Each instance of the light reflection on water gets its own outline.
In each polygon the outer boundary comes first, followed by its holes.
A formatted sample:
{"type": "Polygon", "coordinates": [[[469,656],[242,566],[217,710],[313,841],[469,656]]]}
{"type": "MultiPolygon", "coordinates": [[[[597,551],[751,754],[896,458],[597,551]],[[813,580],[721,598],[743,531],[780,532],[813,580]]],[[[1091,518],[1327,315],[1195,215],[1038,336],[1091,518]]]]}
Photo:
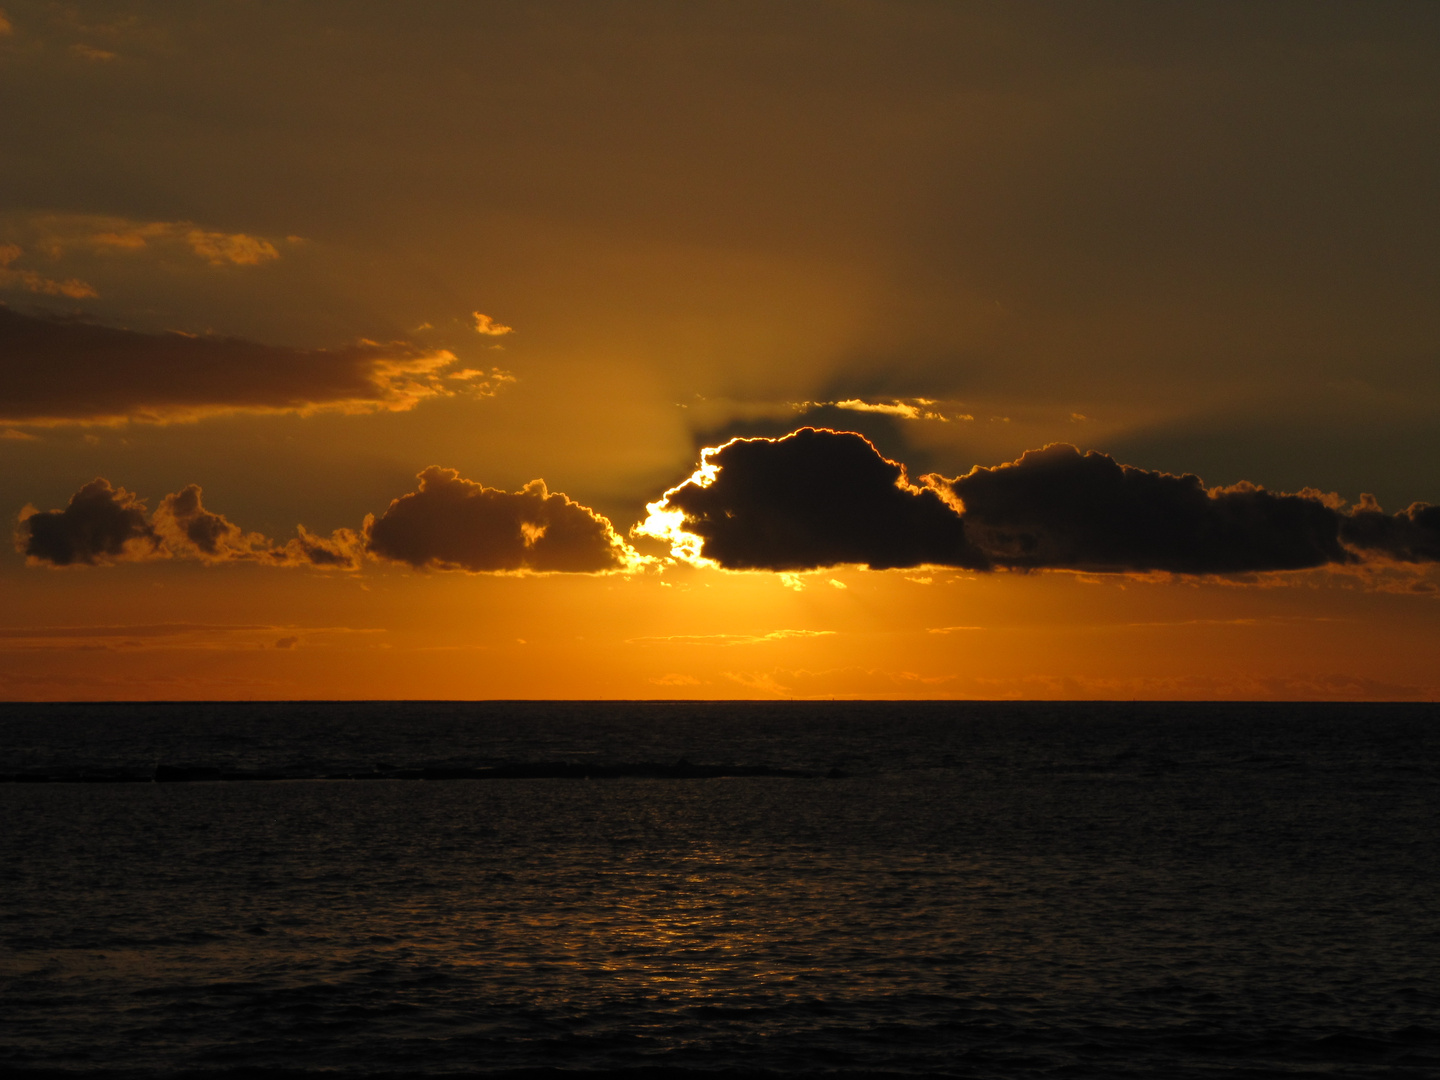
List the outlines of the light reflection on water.
{"type": "MultiPolygon", "coordinates": [[[[248,1067],[422,1072],[533,1067],[911,1071],[976,1075],[1206,1076],[1240,1066],[1258,1075],[1341,1069],[1343,1075],[1421,1075],[1440,1066],[1440,927],[1432,916],[1440,865],[1435,832],[1440,786],[1430,725],[1326,731],[1278,719],[1257,756],[1254,729],[1184,736],[1132,724],[1094,743],[1058,740],[1042,725],[992,733],[973,756],[986,764],[884,768],[842,780],[316,782],[1,786],[0,1061],[14,1066],[170,1070],[248,1067]]],[[[953,753],[954,731],[894,748],[902,763],[953,753]]]]}

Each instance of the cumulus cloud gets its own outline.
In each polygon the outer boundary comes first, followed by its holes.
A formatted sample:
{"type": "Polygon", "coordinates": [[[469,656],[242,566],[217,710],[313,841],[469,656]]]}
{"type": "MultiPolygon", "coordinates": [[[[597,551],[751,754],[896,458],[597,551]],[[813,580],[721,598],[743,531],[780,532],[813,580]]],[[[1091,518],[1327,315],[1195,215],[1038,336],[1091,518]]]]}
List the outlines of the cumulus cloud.
{"type": "Polygon", "coordinates": [[[298,349],[227,338],[170,333],[147,333],[66,318],[20,314],[0,304],[0,423],[33,425],[188,420],[226,412],[403,411],[430,397],[464,394],[491,396],[512,377],[497,369],[488,375],[466,371],[455,386],[446,381],[457,358],[447,350],[423,349],[402,341],[384,344],[366,341],[340,349],[298,349]]]}
{"type": "Polygon", "coordinates": [[[979,467],[949,483],[962,505],[969,536],[997,566],[1207,574],[1300,569],[1354,560],[1339,540],[1339,514],[1313,493],[1295,495],[1271,493],[1248,483],[1207,490],[1197,475],[1178,476],[1120,465],[1107,455],[1058,444],[1023,454],[1017,461],[991,468],[979,467]]]}
{"type": "Polygon", "coordinates": [[[978,467],[955,480],[929,474],[911,482],[902,465],[887,459],[859,434],[807,428],[782,438],[739,439],[702,451],[700,470],[649,507],[650,517],[635,531],[670,540],[674,557],[728,568],[791,572],[855,562],[877,568],[931,565],[964,568],[1061,569],[1107,573],[1237,574],[1359,564],[1363,560],[1417,563],[1440,561],[1440,508],[1419,503],[1398,514],[1386,516],[1368,495],[1350,510],[1339,497],[1308,489],[1296,494],[1270,492],[1250,483],[1207,489],[1198,476],[1169,474],[1125,466],[1106,455],[1057,443],[997,467],[978,467]]]}
{"type": "Polygon", "coordinates": [[[235,562],[255,562],[278,566],[305,566],[351,570],[359,566],[362,548],[359,536],[351,529],[338,529],[328,539],[312,533],[302,525],[297,526],[297,536],[282,545],[258,533],[247,532],[223,516],[205,509],[201,500],[202,490],[199,485],[192,484],[163,499],[151,520],[169,555],[210,563],[235,562]]]}
{"type": "Polygon", "coordinates": [[[559,493],[549,492],[542,480],[535,480],[513,493],[463,479],[456,470],[430,466],[419,474],[419,489],[393,500],[383,514],[366,518],[364,533],[368,553],[414,567],[475,572],[590,573],[632,570],[645,562],[619,535],[605,517],[559,493]]]}
{"type": "Polygon", "coordinates": [[[153,515],[148,514],[145,503],[123,488],[115,488],[99,477],[78,491],[63,510],[39,511],[29,505],[21,512],[15,545],[31,565],[59,567],[174,558],[210,563],[249,562],[275,566],[308,566],[352,570],[359,566],[362,547],[358,534],[343,528],[325,539],[299,526],[297,537],[281,544],[242,528],[203,506],[200,486],[192,484],[164,498],[153,515]]]}
{"type": "Polygon", "coordinates": [[[48,564],[54,566],[93,565],[163,556],[163,543],[147,516],[145,504],[123,488],[114,488],[104,478],[98,478],[77,491],[63,510],[39,511],[29,505],[21,511],[16,547],[33,564],[48,564]]]}
{"type": "Polygon", "coordinates": [[[1395,515],[1386,516],[1372,496],[1365,495],[1353,510],[1341,523],[1341,538],[1351,547],[1396,561],[1409,563],[1440,562],[1440,506],[1417,502],[1395,515]]]}
{"type": "Polygon", "coordinates": [[[903,466],[882,456],[869,441],[857,433],[805,428],[782,438],[737,439],[702,452],[701,468],[647,508],[651,513],[636,533],[669,540],[675,555],[692,561],[709,561],[729,569],[806,570],[853,563],[879,569],[931,564],[978,567],[987,561],[966,539],[964,527],[946,491],[909,482],[903,466]]]}

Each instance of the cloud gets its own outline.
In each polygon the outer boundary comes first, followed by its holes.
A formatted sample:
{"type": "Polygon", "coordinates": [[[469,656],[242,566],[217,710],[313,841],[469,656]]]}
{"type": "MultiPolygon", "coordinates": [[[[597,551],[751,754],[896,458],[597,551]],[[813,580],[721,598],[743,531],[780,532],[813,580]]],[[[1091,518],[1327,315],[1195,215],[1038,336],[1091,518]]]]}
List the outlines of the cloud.
{"type": "Polygon", "coordinates": [[[101,49],[82,43],[78,43],[71,46],[70,50],[73,55],[81,59],[93,62],[104,62],[116,59],[118,54],[112,51],[101,49]]]}
{"type": "Polygon", "coordinates": [[[478,333],[485,336],[504,336],[514,332],[513,328],[496,322],[491,316],[476,311],[472,313],[475,323],[475,328],[478,333]]]}
{"type": "Polygon", "coordinates": [[[225,650],[293,647],[303,640],[308,643],[350,639],[363,641],[369,636],[383,634],[383,630],[328,626],[306,626],[259,624],[178,623],[80,626],[0,627],[0,652],[73,651],[202,650],[225,650]]]}
{"type": "Polygon", "coordinates": [[[13,269],[11,265],[23,255],[23,248],[14,244],[2,244],[0,248],[0,288],[19,287],[29,292],[43,295],[62,296],[74,299],[90,298],[97,295],[95,289],[87,283],[76,278],[61,280],[47,277],[37,271],[26,269],[13,269]]]}
{"type": "Polygon", "coordinates": [[[408,410],[426,398],[462,393],[489,397],[513,377],[497,369],[487,376],[466,372],[458,390],[445,382],[456,357],[447,350],[423,349],[406,342],[379,343],[366,341],[341,349],[301,349],[261,344],[240,339],[170,333],[147,333],[66,318],[20,314],[0,304],[0,423],[31,425],[115,423],[127,420],[163,423],[232,412],[309,413],[327,410],[353,413],[408,410]]]}
{"type": "Polygon", "coordinates": [[[1208,574],[1301,569],[1354,560],[1339,540],[1340,514],[1315,494],[1274,494],[1248,483],[1207,490],[1198,476],[1165,474],[1121,465],[1106,455],[1056,444],[1023,454],[1017,461],[991,468],[979,467],[948,483],[964,508],[964,520],[971,540],[997,565],[1021,568],[1059,568],[1119,572],[1160,571],[1183,574],[1208,574]]]}
{"type": "MultiPolygon", "coordinates": [[[[14,220],[9,227],[32,236],[34,247],[49,259],[59,260],[75,252],[113,256],[139,253],[155,249],[178,253],[187,251],[214,266],[254,266],[280,258],[280,251],[275,241],[242,232],[229,233],[205,228],[192,221],[146,221],[112,216],[77,214],[41,214],[14,220]]],[[[88,60],[101,61],[114,59],[115,54],[76,45],[72,51],[88,60]]],[[[299,238],[287,238],[293,244],[299,238]]]]}
{"type": "Polygon", "coordinates": [[[228,264],[248,266],[279,258],[279,253],[271,242],[242,233],[228,234],[191,228],[185,232],[185,240],[193,252],[215,266],[228,264]]]}
{"type": "Polygon", "coordinates": [[[200,486],[193,484],[163,499],[152,520],[167,552],[176,557],[210,563],[235,562],[254,562],[277,566],[304,566],[350,570],[359,568],[362,546],[359,536],[350,529],[338,529],[327,539],[312,533],[302,525],[297,527],[298,536],[281,545],[258,533],[248,533],[222,515],[206,510],[202,504],[200,486]]]}
{"type": "Polygon", "coordinates": [[[113,488],[105,478],[98,478],[77,491],[64,510],[38,511],[29,505],[21,512],[15,545],[32,566],[108,565],[120,562],[176,558],[206,563],[247,562],[273,566],[299,566],[352,570],[359,566],[362,551],[359,536],[349,529],[339,529],[326,539],[297,526],[298,537],[281,544],[244,529],[202,506],[200,486],[193,484],[164,498],[153,515],[148,514],[145,503],[123,488],[113,488]]]}
{"type": "Polygon", "coordinates": [[[4,12],[0,10],[0,37],[4,37],[13,34],[14,30],[12,23],[4,12]]]}
{"type": "Polygon", "coordinates": [[[463,479],[456,470],[431,466],[420,473],[418,490],[396,498],[380,517],[368,516],[363,530],[368,553],[413,567],[474,572],[593,573],[633,570],[646,562],[617,534],[607,518],[559,493],[550,493],[542,480],[535,480],[513,493],[463,479]]]}
{"type": "Polygon", "coordinates": [[[123,488],[112,488],[107,480],[98,477],[74,494],[64,510],[42,512],[28,506],[21,512],[15,545],[32,565],[47,564],[54,566],[93,565],[163,556],[162,542],[147,517],[144,503],[123,488]]]}
{"type": "Polygon", "coordinates": [[[837,631],[825,631],[784,629],[763,634],[724,634],[651,636],[627,639],[627,644],[653,645],[697,645],[730,646],[759,644],[790,639],[803,639],[834,636],[837,631]]]}
{"type": "Polygon", "coordinates": [[[947,423],[950,418],[943,413],[932,408],[938,402],[925,398],[895,399],[885,402],[868,402],[857,398],[825,403],[803,403],[809,407],[822,407],[828,404],[846,411],[881,413],[909,420],[935,420],[947,423]]]}
{"type": "Polygon", "coordinates": [[[1440,506],[1416,502],[1405,510],[1392,516],[1386,516],[1371,496],[1365,494],[1351,513],[1341,523],[1341,538],[1351,547],[1397,561],[1409,563],[1440,562],[1440,506]]]}
{"type": "Polygon", "coordinates": [[[987,561],[967,542],[960,518],[945,492],[908,482],[903,466],[882,456],[869,441],[857,433],[805,428],[782,438],[737,439],[702,452],[700,469],[647,508],[651,513],[635,532],[668,540],[676,557],[692,561],[708,561],[725,568],[799,571],[852,563],[878,569],[929,564],[980,567],[987,561]]]}
{"type": "Polygon", "coordinates": [[[703,451],[697,472],[648,508],[651,514],[635,533],[669,539],[675,558],[733,569],[762,569],[789,572],[853,563],[877,569],[932,565],[962,568],[1219,575],[1354,566],[1365,560],[1410,563],[1440,562],[1440,507],[1419,503],[1387,517],[1369,495],[1348,511],[1342,498],[1308,489],[1295,494],[1273,493],[1249,482],[1207,489],[1194,474],[1175,475],[1122,465],[1106,455],[1056,443],[997,467],[977,467],[954,480],[931,474],[910,482],[902,465],[885,458],[857,433],[807,428],[782,438],[739,439],[703,451]]]}

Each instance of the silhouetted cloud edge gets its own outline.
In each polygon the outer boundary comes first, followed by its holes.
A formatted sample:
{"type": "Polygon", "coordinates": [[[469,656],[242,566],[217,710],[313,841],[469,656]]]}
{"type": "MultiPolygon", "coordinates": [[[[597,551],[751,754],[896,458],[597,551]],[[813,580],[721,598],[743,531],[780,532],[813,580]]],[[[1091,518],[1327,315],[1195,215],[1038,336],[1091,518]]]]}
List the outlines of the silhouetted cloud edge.
{"type": "Polygon", "coordinates": [[[381,515],[368,515],[359,531],[341,528],[324,537],[298,525],[296,536],[282,543],[245,529],[203,505],[200,485],[192,484],[164,497],[152,514],[139,496],[100,477],[81,487],[62,509],[42,511],[29,504],[18,515],[14,544],[30,565],[60,568],[177,559],[208,564],[237,563],[357,571],[364,557],[423,570],[525,575],[563,573],[595,574],[632,573],[653,565],[656,561],[635,551],[604,516],[535,480],[513,493],[463,479],[456,470],[432,466],[420,472],[418,489],[394,499],[381,515]]]}
{"type": "Polygon", "coordinates": [[[824,428],[802,428],[783,437],[740,438],[703,450],[697,471],[647,507],[649,515],[633,532],[666,541],[674,559],[732,570],[809,571],[850,564],[877,569],[907,569],[928,566],[978,570],[1058,570],[1118,574],[1232,575],[1293,571],[1381,562],[1416,565],[1440,562],[1440,507],[1420,503],[1388,516],[1368,494],[1351,508],[1338,496],[1312,489],[1279,494],[1250,483],[1207,488],[1197,475],[1159,472],[1122,465],[1106,454],[1056,442],[1012,461],[950,478],[931,473],[911,481],[902,464],[886,458],[861,434],[824,428]]]}

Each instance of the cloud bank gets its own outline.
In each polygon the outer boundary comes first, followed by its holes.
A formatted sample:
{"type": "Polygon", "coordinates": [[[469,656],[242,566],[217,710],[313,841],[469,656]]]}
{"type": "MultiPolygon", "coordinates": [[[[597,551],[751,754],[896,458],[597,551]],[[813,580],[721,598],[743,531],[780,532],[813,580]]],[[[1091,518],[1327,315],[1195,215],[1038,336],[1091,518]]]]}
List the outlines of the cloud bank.
{"type": "Polygon", "coordinates": [[[1119,464],[1108,456],[1057,443],[997,467],[978,467],[955,479],[929,474],[914,481],[857,433],[807,428],[781,438],[740,439],[703,451],[700,470],[650,506],[650,517],[635,531],[669,540],[675,557],[730,569],[809,570],[849,563],[880,569],[930,565],[971,569],[1059,569],[1114,573],[1231,574],[1305,569],[1377,559],[1414,563],[1440,562],[1440,508],[1419,503],[1396,515],[1385,515],[1369,496],[1348,511],[1339,497],[1308,489],[1296,494],[1273,493],[1249,483],[1207,489],[1198,476],[1161,473],[1119,464]]]}
{"type": "Polygon", "coordinates": [[[394,500],[380,516],[367,515],[361,532],[341,528],[326,538],[297,525],[297,536],[283,543],[244,528],[203,506],[201,486],[192,484],[163,498],[152,515],[138,496],[99,477],[79,490],[63,509],[42,511],[28,505],[20,512],[15,546],[33,567],[98,566],[149,560],[177,559],[210,564],[232,563],[356,570],[365,555],[418,568],[483,573],[601,573],[636,570],[650,563],[619,536],[607,518],[534,480],[513,494],[461,478],[456,470],[430,467],[419,474],[419,488],[394,500]]]}
{"type": "Polygon", "coordinates": [[[635,569],[645,561],[618,535],[608,519],[562,494],[549,492],[543,480],[535,480],[513,493],[463,479],[456,470],[431,466],[419,474],[419,489],[395,499],[379,517],[368,516],[364,528],[366,551],[378,557],[414,567],[475,572],[600,573],[635,569]]]}
{"type": "Polygon", "coordinates": [[[16,547],[31,565],[56,567],[109,565],[114,563],[176,558],[212,564],[237,562],[352,570],[360,565],[360,539],[352,530],[339,529],[326,539],[297,526],[298,536],[282,544],[244,529],[202,506],[200,486],[193,484],[164,498],[153,515],[148,514],[145,503],[123,488],[114,488],[105,478],[98,478],[77,491],[63,510],[43,511],[27,506],[21,513],[15,536],[16,547]]]}
{"type": "Polygon", "coordinates": [[[234,412],[403,411],[430,397],[455,395],[457,380],[464,392],[488,397],[513,378],[501,371],[450,373],[457,358],[447,350],[422,349],[405,342],[383,344],[367,342],[336,350],[308,350],[266,345],[235,338],[199,337],[178,333],[147,333],[64,318],[25,315],[0,305],[0,424],[114,423],[126,420],[166,422],[234,412]]]}
{"type": "Polygon", "coordinates": [[[1017,461],[991,468],[979,467],[947,484],[963,505],[967,533],[995,565],[1010,567],[1207,574],[1301,569],[1355,561],[1339,540],[1340,515],[1316,493],[1274,494],[1249,484],[1207,490],[1193,473],[1179,476],[1120,465],[1106,455],[1056,443],[1042,450],[1025,452],[1017,461]]]}
{"type": "Polygon", "coordinates": [[[943,489],[910,483],[902,465],[883,457],[867,439],[855,433],[806,428],[779,439],[738,439],[703,452],[700,470],[648,507],[651,515],[636,532],[670,540],[677,554],[692,561],[707,560],[729,569],[805,570],[847,563],[882,569],[932,564],[976,568],[986,566],[986,558],[967,541],[962,520],[943,489]]]}

